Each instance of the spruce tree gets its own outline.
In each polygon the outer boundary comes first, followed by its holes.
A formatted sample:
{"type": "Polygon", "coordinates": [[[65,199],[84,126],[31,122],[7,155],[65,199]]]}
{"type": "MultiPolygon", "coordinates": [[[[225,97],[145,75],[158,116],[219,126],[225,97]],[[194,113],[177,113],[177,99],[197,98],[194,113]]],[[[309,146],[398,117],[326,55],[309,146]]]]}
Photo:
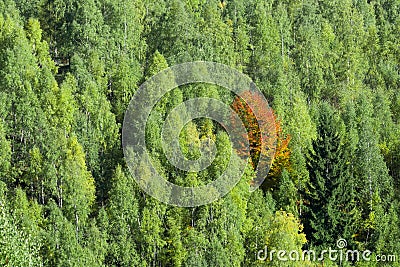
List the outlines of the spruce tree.
{"type": "Polygon", "coordinates": [[[305,233],[312,244],[317,246],[321,245],[332,244],[340,237],[350,240],[353,233],[349,227],[351,227],[355,202],[354,189],[355,191],[354,179],[349,174],[349,161],[347,148],[344,141],[345,135],[345,129],[344,124],[340,117],[328,103],[322,103],[319,110],[318,125],[317,127],[318,135],[317,139],[313,142],[313,148],[309,155],[307,164],[310,176],[310,180],[307,189],[305,197],[305,204],[306,210],[303,216],[305,227],[305,233]]]}

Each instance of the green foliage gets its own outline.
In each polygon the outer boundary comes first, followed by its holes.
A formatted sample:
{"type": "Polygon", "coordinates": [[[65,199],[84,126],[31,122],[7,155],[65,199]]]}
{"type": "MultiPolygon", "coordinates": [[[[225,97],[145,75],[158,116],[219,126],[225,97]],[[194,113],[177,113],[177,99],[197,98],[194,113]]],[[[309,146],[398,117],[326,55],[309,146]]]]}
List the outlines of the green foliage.
{"type": "Polygon", "coordinates": [[[132,266],[140,264],[139,258],[133,238],[137,238],[140,236],[134,232],[138,229],[138,206],[134,191],[132,182],[123,171],[119,165],[116,169],[112,179],[113,185],[112,190],[111,188],[109,203],[107,209],[106,229],[104,229],[108,234],[108,251],[106,259],[106,263],[112,266],[132,266]]]}
{"type": "MultiPolygon", "coordinates": [[[[306,248],[324,249],[335,244],[337,238],[346,238],[349,248],[372,251],[376,254],[394,254],[400,251],[399,235],[400,185],[400,71],[400,5],[398,0],[355,1],[347,0],[324,1],[158,0],[0,0],[0,266],[313,266],[310,262],[257,261],[257,253],[267,245],[269,249],[301,251],[306,248]],[[287,164],[274,174],[273,187],[266,185],[250,194],[249,184],[256,174],[249,165],[235,188],[224,197],[208,205],[190,208],[167,207],[140,190],[126,168],[120,143],[120,134],[125,112],[130,100],[142,82],[172,65],[196,60],[212,61],[226,64],[244,72],[252,78],[269,102],[280,123],[278,129],[283,136],[290,136],[287,164]]],[[[234,172],[239,163],[238,157],[231,155],[232,141],[222,127],[210,119],[196,119],[182,126],[178,141],[182,154],[190,160],[200,157],[200,148],[208,149],[212,140],[218,148],[214,161],[208,168],[197,173],[181,171],[168,162],[161,141],[163,123],[172,110],[186,100],[197,97],[208,97],[231,103],[235,96],[214,85],[197,83],[181,86],[168,93],[156,104],[146,126],[146,141],[150,157],[156,168],[168,181],[184,186],[205,185],[220,176],[232,160],[234,172]]],[[[133,158],[135,173],[145,179],[152,179],[149,167],[133,158]]],[[[375,262],[357,262],[341,266],[382,266],[375,262]]],[[[177,82],[164,76],[158,80],[166,86],[174,86],[177,82]]],[[[183,114],[175,114],[173,120],[178,126],[183,114]]],[[[338,266],[339,262],[325,261],[323,266],[338,266]]],[[[201,69],[198,76],[207,75],[209,70],[201,69]]],[[[199,109],[206,110],[209,106],[200,104],[199,109]]]]}
{"type": "MultiPolygon", "coordinates": [[[[274,249],[277,250],[294,251],[298,251],[299,255],[301,255],[301,248],[306,242],[305,234],[301,233],[302,229],[302,226],[297,218],[293,214],[287,213],[283,211],[277,211],[266,234],[266,238],[265,243],[270,251],[274,249]]],[[[303,266],[303,262],[293,262],[283,263],[273,259],[270,263],[272,267],[273,266],[303,266]]]]}
{"type": "Polygon", "coordinates": [[[354,224],[356,203],[354,188],[356,183],[351,175],[349,167],[350,161],[349,154],[349,150],[345,142],[345,127],[343,122],[340,117],[328,103],[322,103],[318,120],[318,137],[313,143],[313,147],[307,162],[310,175],[310,181],[306,192],[304,220],[306,227],[305,231],[308,235],[312,244],[317,246],[321,245],[332,244],[340,237],[344,238],[350,242],[353,234],[355,234],[354,224]]]}
{"type": "Polygon", "coordinates": [[[0,123],[0,180],[4,182],[7,182],[7,177],[8,179],[9,172],[11,165],[10,166],[11,154],[11,150],[10,143],[6,138],[4,130],[2,123],[0,123]]]}
{"type": "MultiPolygon", "coordinates": [[[[39,234],[36,228],[36,232],[23,230],[24,228],[17,224],[18,218],[18,210],[13,215],[10,203],[6,199],[10,196],[7,194],[6,185],[2,182],[0,182],[0,243],[1,247],[0,254],[0,262],[2,265],[19,266],[39,266],[41,261],[39,253],[40,245],[40,241],[35,238],[35,236],[31,236],[31,234],[39,234]]],[[[33,228],[35,226],[25,225],[33,228]]]]}

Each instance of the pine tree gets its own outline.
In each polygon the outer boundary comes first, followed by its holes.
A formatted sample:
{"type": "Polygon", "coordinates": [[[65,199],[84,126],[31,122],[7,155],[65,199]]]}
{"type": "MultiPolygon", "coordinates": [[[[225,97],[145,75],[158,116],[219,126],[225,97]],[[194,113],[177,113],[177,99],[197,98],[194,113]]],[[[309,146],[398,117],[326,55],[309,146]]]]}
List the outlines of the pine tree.
{"type": "Polygon", "coordinates": [[[319,110],[318,127],[318,137],[313,143],[313,148],[308,159],[308,168],[310,175],[310,180],[305,197],[305,206],[308,208],[303,216],[305,224],[305,232],[313,245],[333,244],[337,238],[343,237],[350,241],[353,229],[351,229],[355,202],[354,190],[355,190],[354,178],[349,175],[349,160],[347,148],[344,142],[344,135],[345,129],[344,124],[339,115],[333,111],[333,109],[328,103],[322,103],[319,110]]]}
{"type": "Polygon", "coordinates": [[[276,200],[278,210],[281,209],[291,213],[295,215],[298,213],[297,206],[296,202],[298,197],[298,195],[297,197],[298,191],[295,184],[294,183],[291,179],[289,172],[285,169],[283,169],[281,174],[280,175],[279,180],[280,178],[279,186],[278,190],[274,191],[273,193],[276,200]]]}

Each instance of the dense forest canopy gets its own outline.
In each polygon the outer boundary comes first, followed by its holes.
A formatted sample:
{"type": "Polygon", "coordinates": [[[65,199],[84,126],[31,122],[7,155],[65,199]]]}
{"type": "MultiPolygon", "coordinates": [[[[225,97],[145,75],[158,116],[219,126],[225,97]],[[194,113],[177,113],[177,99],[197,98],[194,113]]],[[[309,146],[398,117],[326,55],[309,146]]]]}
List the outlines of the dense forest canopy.
{"type": "MultiPolygon", "coordinates": [[[[158,0],[0,0],[0,265],[7,266],[400,266],[400,0],[262,0],[158,0]],[[132,97],[143,82],[168,66],[200,60],[225,64],[248,75],[257,85],[271,105],[276,123],[276,153],[269,173],[261,187],[251,194],[247,188],[254,177],[254,163],[259,155],[260,129],[252,122],[252,115],[240,100],[219,87],[200,83],[177,88],[164,96],[154,109],[146,126],[146,142],[154,163],[169,181],[182,186],[203,186],[222,174],[230,159],[231,147],[229,135],[212,119],[196,119],[185,125],[179,137],[182,151],[187,158],[197,159],[201,147],[213,139],[218,151],[212,165],[200,172],[187,172],[175,169],[168,161],[160,143],[163,122],[174,107],[193,97],[209,97],[230,103],[246,123],[252,143],[252,159],[237,186],[222,198],[210,204],[191,208],[169,206],[156,200],[141,190],[126,167],[121,145],[121,132],[125,111],[132,97]],[[283,261],[258,258],[257,254],[267,246],[269,250],[303,251],[336,248],[338,239],[346,239],[346,249],[372,252],[371,261],[342,261],[325,259],[321,261],[283,261]],[[377,261],[376,255],[398,255],[396,260],[377,261]]],[[[137,161],[135,173],[149,180],[147,166],[137,161]]]]}

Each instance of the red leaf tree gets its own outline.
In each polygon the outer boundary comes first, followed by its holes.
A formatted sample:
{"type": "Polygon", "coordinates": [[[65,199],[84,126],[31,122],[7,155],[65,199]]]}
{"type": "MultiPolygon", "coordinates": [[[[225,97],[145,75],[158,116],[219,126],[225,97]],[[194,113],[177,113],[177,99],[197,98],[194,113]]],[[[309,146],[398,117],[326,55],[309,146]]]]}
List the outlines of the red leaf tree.
{"type": "MultiPolygon", "coordinates": [[[[263,96],[256,92],[245,91],[241,96],[236,96],[232,104],[232,108],[237,115],[238,115],[248,133],[242,133],[249,142],[250,155],[251,163],[254,169],[256,168],[262,152],[268,157],[273,156],[273,162],[267,177],[267,181],[268,187],[272,186],[278,182],[283,169],[290,171],[290,150],[288,147],[290,140],[290,136],[283,133],[280,121],[276,120],[276,116],[271,108],[265,108],[265,100],[263,96]],[[244,99],[251,100],[251,104],[252,108],[246,103],[244,99]],[[275,146],[275,154],[271,153],[275,146]]],[[[237,145],[243,149],[239,149],[238,154],[244,156],[246,153],[246,144],[241,143],[237,145]]],[[[236,122],[232,120],[234,125],[236,122]]]]}

